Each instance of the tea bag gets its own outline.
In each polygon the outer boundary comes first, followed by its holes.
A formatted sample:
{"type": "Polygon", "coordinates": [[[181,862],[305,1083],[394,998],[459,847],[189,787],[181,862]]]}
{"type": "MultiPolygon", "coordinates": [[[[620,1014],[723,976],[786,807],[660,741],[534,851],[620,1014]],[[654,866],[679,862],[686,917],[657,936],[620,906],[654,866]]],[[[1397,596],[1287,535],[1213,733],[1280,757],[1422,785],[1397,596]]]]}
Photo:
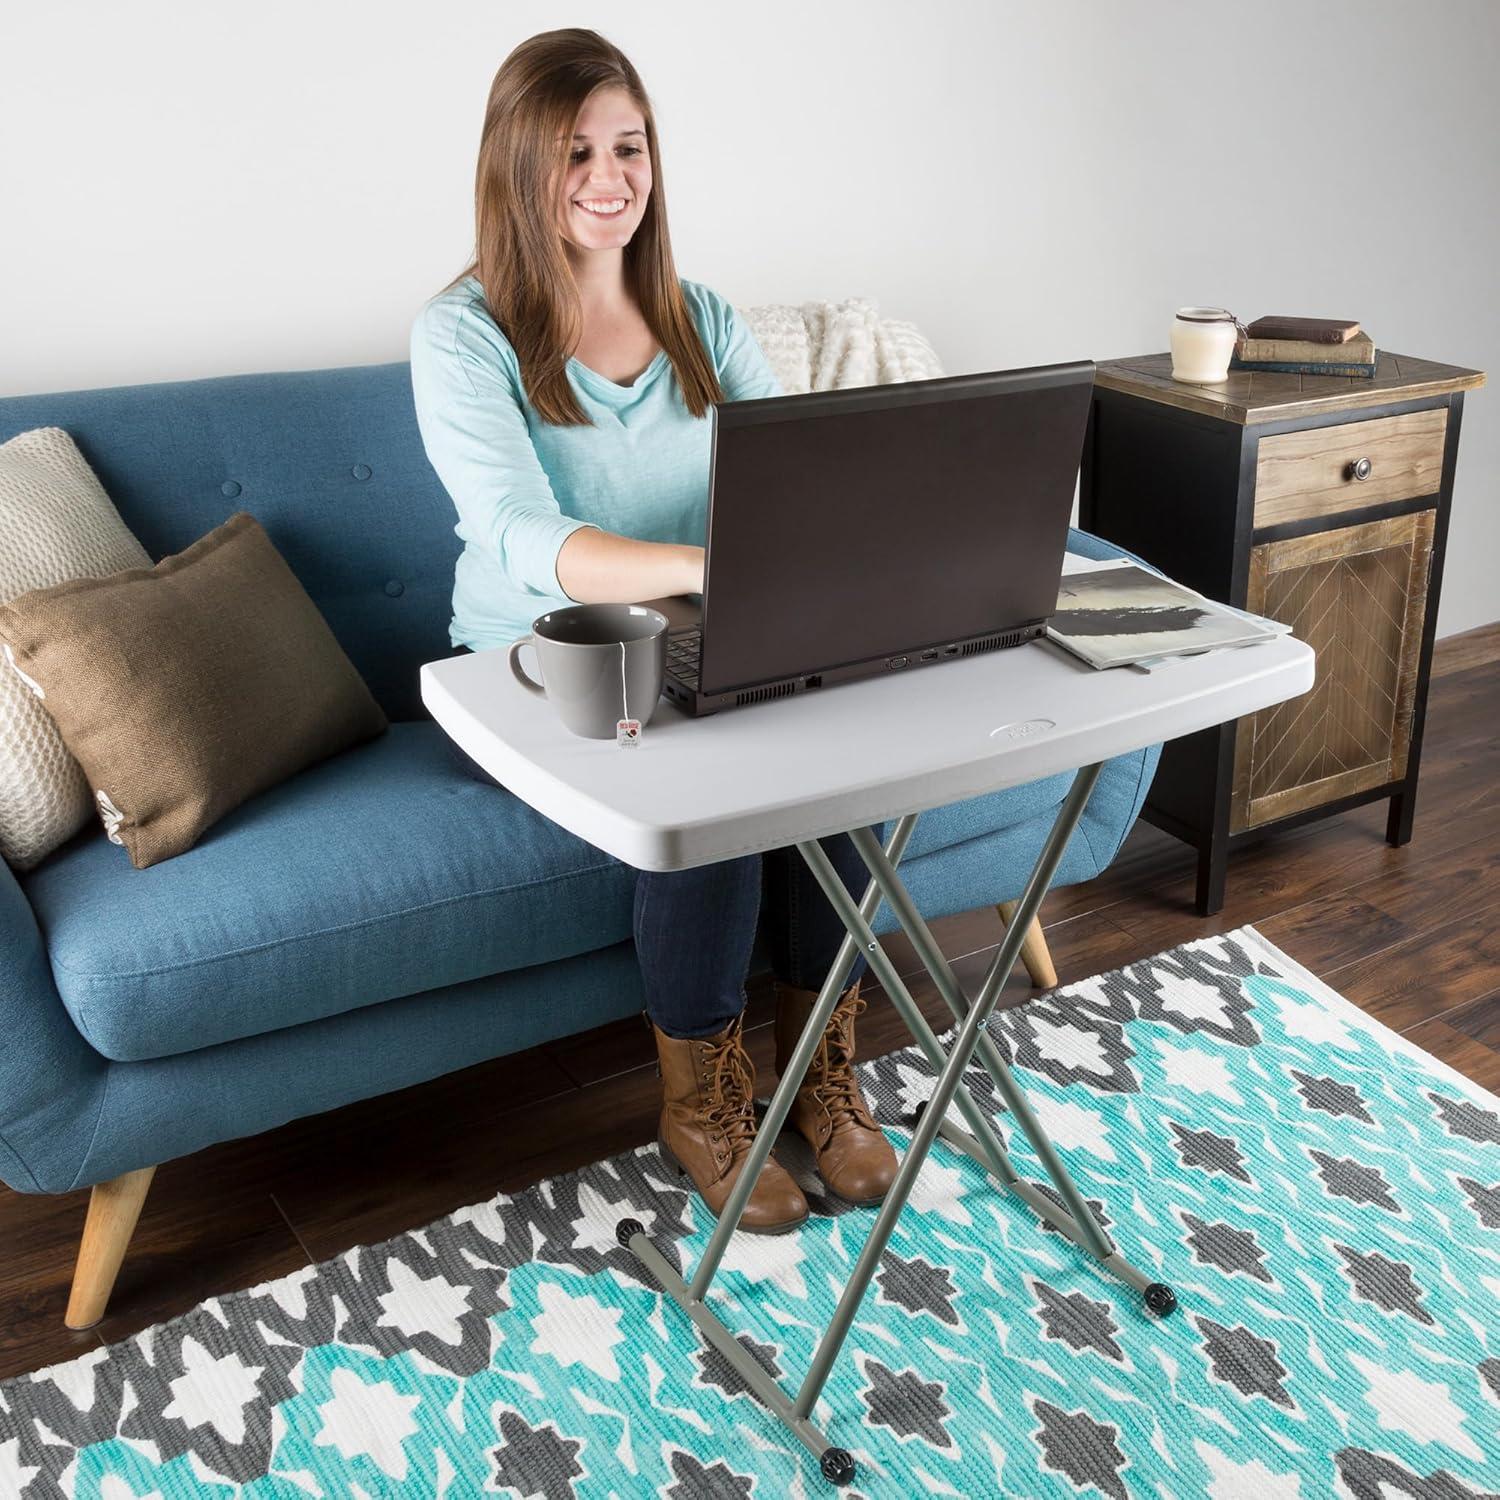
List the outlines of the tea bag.
{"type": "Polygon", "coordinates": [[[621,679],[622,687],[622,716],[617,722],[616,731],[617,735],[616,742],[619,747],[631,749],[640,743],[642,728],[640,719],[628,716],[628,689],[626,673],[626,646],[623,639],[620,643],[621,679]]]}

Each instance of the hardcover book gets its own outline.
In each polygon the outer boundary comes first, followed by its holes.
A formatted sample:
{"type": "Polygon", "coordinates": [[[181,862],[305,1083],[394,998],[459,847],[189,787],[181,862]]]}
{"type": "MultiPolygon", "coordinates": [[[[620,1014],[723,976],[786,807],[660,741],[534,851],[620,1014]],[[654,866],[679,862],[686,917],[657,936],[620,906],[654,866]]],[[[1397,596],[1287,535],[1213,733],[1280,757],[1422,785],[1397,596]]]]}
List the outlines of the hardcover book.
{"type": "Polygon", "coordinates": [[[1230,370],[1242,370],[1251,372],[1284,373],[1330,376],[1373,377],[1376,372],[1376,361],[1355,363],[1319,361],[1245,361],[1232,354],[1229,365],[1230,370]]]}
{"type": "Polygon", "coordinates": [[[1236,357],[1248,362],[1339,363],[1368,363],[1375,359],[1375,345],[1371,336],[1363,332],[1340,344],[1317,343],[1309,340],[1254,338],[1241,338],[1233,351],[1236,357]]]}
{"type": "Polygon", "coordinates": [[[1260,318],[1246,326],[1246,334],[1252,338],[1289,339],[1303,340],[1323,344],[1345,343],[1360,331],[1359,321],[1269,315],[1260,318]]]}

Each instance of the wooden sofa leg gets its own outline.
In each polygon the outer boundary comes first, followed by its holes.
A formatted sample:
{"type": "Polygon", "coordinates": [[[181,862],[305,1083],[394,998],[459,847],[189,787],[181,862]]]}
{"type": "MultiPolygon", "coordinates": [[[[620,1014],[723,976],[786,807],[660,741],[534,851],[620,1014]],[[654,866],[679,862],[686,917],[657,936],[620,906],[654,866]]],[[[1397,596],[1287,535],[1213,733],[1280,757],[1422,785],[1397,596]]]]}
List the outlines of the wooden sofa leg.
{"type": "MultiPolygon", "coordinates": [[[[1049,952],[1040,921],[1038,917],[1033,919],[1030,929],[1022,943],[1021,958],[1035,988],[1051,988],[1057,985],[1058,977],[1049,952]]],[[[1009,926],[1018,902],[999,902],[996,909],[1003,921],[1009,926]]]]}
{"type": "Polygon", "coordinates": [[[93,1186],[65,1319],[68,1329],[84,1330],[101,1321],[156,1169],[152,1166],[132,1171],[93,1186]]]}

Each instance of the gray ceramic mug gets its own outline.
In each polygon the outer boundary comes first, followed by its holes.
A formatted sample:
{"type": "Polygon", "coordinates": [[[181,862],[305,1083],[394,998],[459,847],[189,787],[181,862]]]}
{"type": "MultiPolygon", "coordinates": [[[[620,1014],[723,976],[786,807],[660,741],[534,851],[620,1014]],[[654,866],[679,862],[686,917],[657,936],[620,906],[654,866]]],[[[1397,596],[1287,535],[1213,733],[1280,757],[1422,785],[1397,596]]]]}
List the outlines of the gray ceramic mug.
{"type": "Polygon", "coordinates": [[[641,604],[596,603],[573,605],[544,613],[533,622],[531,633],[511,643],[507,659],[518,682],[529,691],[552,702],[566,727],[582,737],[614,739],[621,718],[634,718],[644,726],[654,713],[664,685],[668,617],[641,604]],[[521,665],[518,653],[529,644],[535,649],[543,684],[532,681],[521,665]]]}

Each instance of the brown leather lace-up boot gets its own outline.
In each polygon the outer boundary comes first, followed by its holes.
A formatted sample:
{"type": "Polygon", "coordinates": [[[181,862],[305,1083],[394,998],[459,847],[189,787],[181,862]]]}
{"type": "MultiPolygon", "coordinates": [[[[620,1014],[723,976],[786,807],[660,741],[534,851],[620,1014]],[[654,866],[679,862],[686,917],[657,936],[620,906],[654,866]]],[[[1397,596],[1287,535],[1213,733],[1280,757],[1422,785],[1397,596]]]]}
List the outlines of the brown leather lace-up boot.
{"type": "MultiPolygon", "coordinates": [[[[742,1044],[742,1016],[714,1036],[698,1039],[674,1039],[653,1024],[664,1095],[658,1135],[664,1156],[690,1177],[710,1210],[717,1216],[727,1200],[755,1138],[756,1122],[753,1105],[754,1070],[742,1044]]],[[[809,1208],[803,1192],[772,1154],[767,1158],[737,1227],[751,1233],[783,1233],[799,1227],[809,1216],[809,1208]]]]}
{"type": "MultiPolygon", "coordinates": [[[[857,981],[846,990],[836,1005],[790,1111],[789,1120],[815,1149],[819,1171],[826,1185],[847,1202],[861,1207],[878,1202],[884,1197],[899,1168],[896,1154],[871,1114],[853,1070],[855,1018],[866,1006],[857,981]]],[[[779,1073],[783,1072],[817,1000],[817,992],[794,988],[776,981],[776,1060],[779,1073]]]]}

